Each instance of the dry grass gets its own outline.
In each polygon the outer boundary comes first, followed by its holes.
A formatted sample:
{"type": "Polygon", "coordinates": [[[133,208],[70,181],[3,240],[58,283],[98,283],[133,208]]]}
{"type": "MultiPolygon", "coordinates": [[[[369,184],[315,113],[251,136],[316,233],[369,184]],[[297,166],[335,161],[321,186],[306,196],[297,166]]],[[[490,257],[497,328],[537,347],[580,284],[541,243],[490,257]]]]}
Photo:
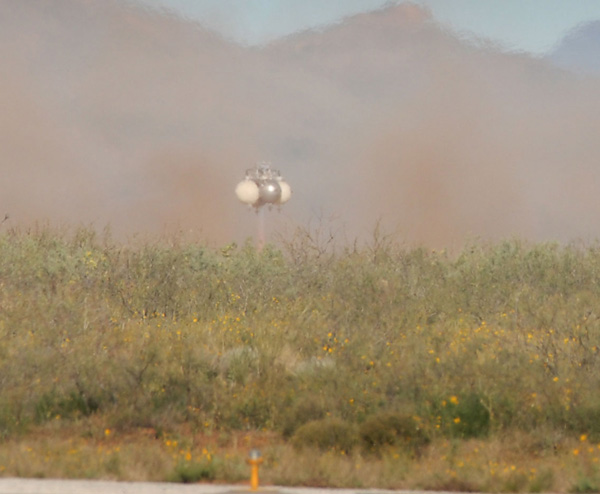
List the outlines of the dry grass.
{"type": "Polygon", "coordinates": [[[332,251],[331,246],[312,244],[309,232],[279,249],[269,247],[259,253],[250,245],[213,250],[175,239],[132,246],[117,245],[85,229],[68,234],[44,229],[29,232],[11,231],[0,234],[0,386],[0,475],[150,480],[237,482],[247,478],[246,454],[254,446],[264,453],[263,482],[280,484],[516,492],[566,491],[591,492],[600,486],[598,467],[600,435],[600,313],[600,247],[590,246],[524,245],[518,241],[470,246],[454,257],[424,249],[407,249],[379,237],[363,249],[332,251]]]}
{"type": "Polygon", "coordinates": [[[96,478],[145,481],[208,481],[230,483],[248,483],[249,469],[245,462],[249,449],[259,448],[265,460],[259,474],[263,485],[324,486],[347,488],[423,489],[440,491],[487,492],[558,492],[593,490],[599,479],[600,444],[591,444],[587,439],[565,438],[550,450],[540,450],[537,438],[526,434],[471,440],[439,439],[428,445],[417,458],[401,449],[390,448],[378,456],[358,451],[347,453],[333,449],[322,451],[310,449],[296,450],[271,433],[235,433],[225,438],[217,434],[199,435],[183,430],[176,434],[158,437],[155,430],[139,430],[126,434],[102,430],[102,425],[92,421],[75,426],[55,424],[53,430],[44,429],[33,431],[26,437],[5,441],[0,447],[0,467],[2,475],[45,478],[96,478]]]}

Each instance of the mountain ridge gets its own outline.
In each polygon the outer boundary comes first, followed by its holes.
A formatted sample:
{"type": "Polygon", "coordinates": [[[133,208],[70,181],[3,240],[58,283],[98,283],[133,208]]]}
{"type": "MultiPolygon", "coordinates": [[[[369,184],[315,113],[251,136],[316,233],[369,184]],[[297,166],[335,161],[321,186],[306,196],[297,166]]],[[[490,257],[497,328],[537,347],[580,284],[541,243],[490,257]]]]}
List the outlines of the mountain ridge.
{"type": "Polygon", "coordinates": [[[582,24],[571,30],[551,52],[547,57],[551,62],[560,67],[581,74],[600,76],[600,19],[582,24]]]}

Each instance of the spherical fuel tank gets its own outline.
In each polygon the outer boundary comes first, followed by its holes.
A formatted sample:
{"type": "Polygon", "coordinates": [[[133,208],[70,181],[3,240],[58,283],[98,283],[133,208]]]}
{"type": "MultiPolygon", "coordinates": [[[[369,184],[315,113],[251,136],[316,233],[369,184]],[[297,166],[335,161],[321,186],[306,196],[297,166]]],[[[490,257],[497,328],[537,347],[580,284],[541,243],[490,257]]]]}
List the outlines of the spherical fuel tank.
{"type": "Polygon", "coordinates": [[[286,182],[282,180],[278,182],[281,190],[281,194],[279,200],[278,199],[278,204],[282,204],[288,201],[291,197],[292,193],[290,185],[286,182]]]}
{"type": "Polygon", "coordinates": [[[279,184],[276,180],[269,179],[264,181],[259,187],[259,191],[260,201],[263,203],[268,203],[273,204],[278,202],[281,196],[281,188],[279,184]]]}
{"type": "Polygon", "coordinates": [[[258,185],[254,181],[246,179],[237,185],[235,191],[236,195],[240,201],[246,204],[254,204],[258,201],[260,196],[259,189],[258,185]]]}

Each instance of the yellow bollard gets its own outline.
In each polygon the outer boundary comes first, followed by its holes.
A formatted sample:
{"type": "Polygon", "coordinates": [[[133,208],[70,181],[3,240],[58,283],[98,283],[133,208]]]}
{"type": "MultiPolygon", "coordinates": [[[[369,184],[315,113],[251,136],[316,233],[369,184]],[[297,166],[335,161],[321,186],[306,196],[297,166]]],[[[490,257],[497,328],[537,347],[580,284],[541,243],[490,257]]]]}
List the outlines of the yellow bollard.
{"type": "Polygon", "coordinates": [[[250,483],[251,491],[255,491],[258,490],[259,484],[259,465],[264,461],[260,454],[260,450],[254,449],[250,451],[249,457],[246,461],[251,467],[251,472],[250,483]]]}

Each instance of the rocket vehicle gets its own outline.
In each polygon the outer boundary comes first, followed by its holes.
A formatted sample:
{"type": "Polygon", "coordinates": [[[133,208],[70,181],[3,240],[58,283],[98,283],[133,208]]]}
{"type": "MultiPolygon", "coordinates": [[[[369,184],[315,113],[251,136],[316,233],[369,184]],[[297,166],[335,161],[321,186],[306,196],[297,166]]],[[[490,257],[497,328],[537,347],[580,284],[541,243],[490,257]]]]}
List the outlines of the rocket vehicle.
{"type": "Polygon", "coordinates": [[[237,184],[235,191],[236,195],[241,202],[257,209],[265,205],[281,205],[288,201],[291,197],[292,191],[288,183],[284,181],[279,171],[271,169],[269,165],[265,163],[260,163],[256,168],[248,169],[244,180],[237,184]]]}

